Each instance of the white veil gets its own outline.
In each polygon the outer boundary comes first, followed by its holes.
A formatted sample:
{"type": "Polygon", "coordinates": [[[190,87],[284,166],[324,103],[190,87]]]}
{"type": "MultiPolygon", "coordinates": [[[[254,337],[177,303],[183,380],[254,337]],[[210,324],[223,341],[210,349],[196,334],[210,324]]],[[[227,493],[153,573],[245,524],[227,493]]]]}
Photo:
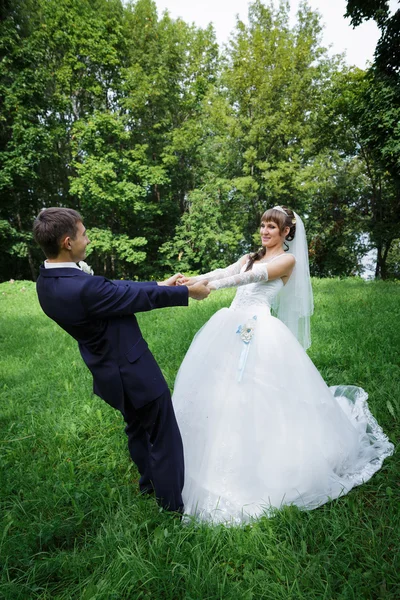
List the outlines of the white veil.
{"type": "MultiPolygon", "coordinates": [[[[310,317],[313,313],[314,308],[313,301],[313,294],[311,284],[309,268],[308,249],[304,225],[300,217],[295,212],[296,228],[294,240],[285,242],[289,247],[289,252],[295,256],[296,262],[295,266],[289,279],[276,298],[272,306],[278,318],[288,327],[305,349],[311,345],[310,324],[310,317]]],[[[273,207],[276,209],[285,212],[281,207],[273,207]]]]}

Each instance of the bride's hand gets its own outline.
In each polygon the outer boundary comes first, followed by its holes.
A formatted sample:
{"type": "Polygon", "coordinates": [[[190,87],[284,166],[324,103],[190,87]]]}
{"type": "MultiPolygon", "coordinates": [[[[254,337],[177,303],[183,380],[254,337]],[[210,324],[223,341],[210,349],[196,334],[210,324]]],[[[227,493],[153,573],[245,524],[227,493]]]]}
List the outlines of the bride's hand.
{"type": "Polygon", "coordinates": [[[195,282],[195,278],[192,277],[192,278],[182,275],[178,278],[177,283],[177,285],[184,285],[189,286],[193,285],[196,281],[195,282]]]}
{"type": "Polygon", "coordinates": [[[183,277],[184,277],[181,273],[177,273],[171,277],[161,282],[158,282],[158,285],[167,286],[173,286],[180,285],[179,283],[179,279],[183,277]]]}

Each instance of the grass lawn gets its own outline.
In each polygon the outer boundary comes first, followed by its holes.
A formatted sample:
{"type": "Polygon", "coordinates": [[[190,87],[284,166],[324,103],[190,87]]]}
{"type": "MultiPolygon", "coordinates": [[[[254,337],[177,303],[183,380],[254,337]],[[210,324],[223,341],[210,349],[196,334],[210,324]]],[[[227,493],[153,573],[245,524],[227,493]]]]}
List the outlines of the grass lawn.
{"type": "MultiPolygon", "coordinates": [[[[0,600],[129,600],[144,599],[165,600],[261,599],[280,600],[347,600],[400,599],[400,469],[397,451],[371,480],[344,497],[311,512],[302,512],[292,506],[240,529],[190,524],[184,525],[158,508],[154,500],[137,496],[138,474],[128,455],[121,416],[92,394],[91,376],[80,357],[76,343],[40,311],[33,282],[0,283],[0,600]]],[[[336,280],[313,280],[316,312],[312,320],[313,343],[308,353],[329,385],[344,383],[361,386],[368,391],[370,409],[394,444],[398,445],[400,425],[400,287],[399,283],[336,280]]],[[[234,291],[224,289],[202,303],[192,302],[189,308],[166,309],[138,316],[143,332],[171,387],[180,363],[196,330],[220,307],[229,305],[234,291]]]]}

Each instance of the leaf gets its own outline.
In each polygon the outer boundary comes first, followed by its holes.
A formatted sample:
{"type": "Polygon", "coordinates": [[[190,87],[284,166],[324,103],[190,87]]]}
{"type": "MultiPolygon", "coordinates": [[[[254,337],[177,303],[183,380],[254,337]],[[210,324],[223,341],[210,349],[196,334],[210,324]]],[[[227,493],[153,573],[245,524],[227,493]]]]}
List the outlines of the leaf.
{"type": "Polygon", "coordinates": [[[395,411],[393,406],[392,403],[388,400],[386,403],[386,405],[388,409],[389,412],[393,418],[396,418],[395,411]]]}
{"type": "Polygon", "coordinates": [[[81,598],[81,600],[95,600],[98,590],[97,586],[93,583],[89,583],[89,584],[85,589],[83,594],[81,598]]]}

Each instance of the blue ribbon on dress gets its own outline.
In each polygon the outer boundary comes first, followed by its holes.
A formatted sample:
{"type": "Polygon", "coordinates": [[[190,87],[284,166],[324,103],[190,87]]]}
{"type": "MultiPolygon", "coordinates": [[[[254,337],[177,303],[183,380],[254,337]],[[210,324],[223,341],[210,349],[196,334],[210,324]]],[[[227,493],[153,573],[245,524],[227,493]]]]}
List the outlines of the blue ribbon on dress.
{"type": "Polygon", "coordinates": [[[239,369],[238,377],[237,381],[240,383],[242,379],[248,356],[250,343],[252,338],[254,334],[255,326],[255,321],[257,320],[257,316],[255,314],[251,319],[244,324],[239,326],[236,333],[240,334],[240,336],[244,344],[239,360],[238,370],[239,369]]]}

